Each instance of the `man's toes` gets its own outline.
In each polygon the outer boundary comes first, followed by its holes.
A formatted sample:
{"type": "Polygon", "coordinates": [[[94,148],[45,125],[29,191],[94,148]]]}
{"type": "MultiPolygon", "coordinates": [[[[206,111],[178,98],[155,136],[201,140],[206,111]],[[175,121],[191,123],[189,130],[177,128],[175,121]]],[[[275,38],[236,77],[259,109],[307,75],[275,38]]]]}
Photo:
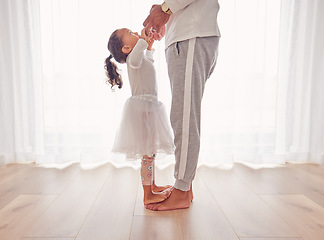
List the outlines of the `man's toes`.
{"type": "Polygon", "coordinates": [[[151,206],[150,209],[151,210],[155,211],[155,206],[151,206]]]}
{"type": "Polygon", "coordinates": [[[159,204],[154,204],[156,205],[152,206],[152,210],[157,211],[159,207],[159,204]]]}
{"type": "Polygon", "coordinates": [[[148,204],[147,207],[147,209],[152,210],[153,205],[152,207],[153,204],[148,204]]]}
{"type": "Polygon", "coordinates": [[[144,206],[147,208],[145,209],[154,210],[155,212],[155,206],[158,204],[148,204],[144,206]]]}

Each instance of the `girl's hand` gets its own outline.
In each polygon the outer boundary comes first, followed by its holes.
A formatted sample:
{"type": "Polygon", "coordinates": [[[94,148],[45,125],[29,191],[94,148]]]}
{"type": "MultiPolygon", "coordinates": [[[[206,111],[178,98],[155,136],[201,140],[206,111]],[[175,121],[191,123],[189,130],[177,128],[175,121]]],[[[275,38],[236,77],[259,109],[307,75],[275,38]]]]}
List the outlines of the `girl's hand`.
{"type": "Polygon", "coordinates": [[[141,39],[142,37],[145,41],[147,37],[148,37],[145,32],[145,27],[143,30],[142,28],[141,35],[141,39]]]}
{"type": "Polygon", "coordinates": [[[146,35],[145,31],[145,27],[141,32],[141,36],[149,45],[147,49],[150,50],[152,49],[152,46],[154,42],[154,39],[152,34],[148,35],[146,35]]]}
{"type": "Polygon", "coordinates": [[[149,45],[147,49],[150,50],[151,50],[154,42],[154,40],[151,36],[151,38],[149,38],[147,42],[149,45]]]}

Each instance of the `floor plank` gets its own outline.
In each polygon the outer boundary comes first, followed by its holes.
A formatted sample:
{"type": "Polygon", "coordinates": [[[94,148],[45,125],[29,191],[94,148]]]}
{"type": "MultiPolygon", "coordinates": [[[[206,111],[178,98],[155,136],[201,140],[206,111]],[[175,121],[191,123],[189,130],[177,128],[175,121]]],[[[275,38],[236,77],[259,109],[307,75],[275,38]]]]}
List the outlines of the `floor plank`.
{"type": "Polygon", "coordinates": [[[243,164],[234,164],[233,169],[234,173],[257,194],[298,194],[302,192],[299,186],[291,183],[290,181],[285,181],[280,177],[279,177],[272,173],[279,170],[278,169],[285,167],[285,165],[274,166],[271,168],[260,168],[254,169],[256,168],[249,167],[243,164]]]}
{"type": "Polygon", "coordinates": [[[180,219],[181,223],[181,228],[183,232],[184,239],[189,240],[239,240],[235,232],[232,227],[227,220],[225,216],[220,208],[217,204],[212,195],[208,189],[200,175],[200,171],[199,170],[193,183],[194,199],[189,209],[183,210],[179,210],[180,219]]]}
{"type": "Polygon", "coordinates": [[[145,215],[143,216],[134,216],[133,219],[132,229],[130,239],[133,240],[167,240],[165,239],[172,240],[183,240],[180,224],[178,218],[171,215],[167,216],[163,215],[163,216],[156,215],[156,216],[145,215]]]}
{"type": "Polygon", "coordinates": [[[11,163],[13,164],[4,165],[0,165],[0,184],[2,181],[6,181],[7,178],[9,177],[9,179],[12,175],[16,174],[21,171],[27,168],[27,167],[31,167],[31,164],[25,164],[11,163]]]}
{"type": "MultiPolygon", "coordinates": [[[[291,188],[295,189],[294,193],[288,194],[290,193],[283,193],[290,195],[304,195],[311,199],[319,204],[324,207],[324,179],[321,179],[311,172],[304,171],[298,167],[296,167],[300,164],[287,164],[282,168],[277,168],[271,172],[272,175],[284,184],[288,184],[291,188]]],[[[315,169],[320,170],[320,166],[315,169]]]]}
{"type": "Polygon", "coordinates": [[[301,238],[240,238],[240,240],[304,240],[301,238]]]}
{"type": "Polygon", "coordinates": [[[282,195],[304,195],[311,199],[323,207],[324,207],[324,196],[323,192],[324,172],[320,165],[310,164],[288,164],[270,168],[263,168],[255,169],[242,164],[236,164],[233,168],[234,172],[240,177],[242,181],[246,183],[252,190],[258,194],[266,195],[270,194],[271,195],[275,194],[282,195]]]}
{"type": "Polygon", "coordinates": [[[287,167],[292,168],[296,168],[301,169],[299,170],[303,172],[303,175],[307,175],[309,179],[310,178],[314,179],[315,182],[312,183],[315,188],[314,190],[308,191],[303,192],[303,194],[315,202],[323,207],[324,207],[324,163],[323,165],[315,164],[287,164],[287,167]]]}
{"type": "Polygon", "coordinates": [[[230,223],[239,237],[300,237],[289,225],[285,223],[281,217],[272,210],[266,203],[235,175],[233,170],[224,170],[213,168],[202,167],[198,170],[205,182],[230,223]]]}
{"type": "MultiPolygon", "coordinates": [[[[7,204],[16,198],[20,195],[25,193],[25,188],[23,187],[28,187],[30,182],[35,183],[37,178],[38,178],[39,171],[37,170],[33,164],[26,164],[24,168],[2,178],[2,181],[0,181],[0,208],[4,207],[7,204]]],[[[9,164],[8,168],[8,172],[10,172],[13,166],[9,164]]]]}
{"type": "Polygon", "coordinates": [[[305,196],[301,195],[264,195],[260,197],[262,197],[269,205],[275,211],[291,226],[292,226],[297,233],[306,240],[310,239],[313,240],[324,240],[324,208],[323,208],[309,199],[305,196]]]}
{"type": "Polygon", "coordinates": [[[63,237],[67,238],[76,236],[80,229],[86,217],[97,197],[111,169],[107,164],[99,168],[88,170],[81,170],[69,184],[67,187],[51,206],[31,227],[24,235],[23,237],[52,237],[56,238],[63,237]]]}
{"type": "Polygon", "coordinates": [[[300,193],[306,192],[306,191],[310,193],[312,192],[319,193],[324,193],[324,188],[323,181],[320,181],[318,178],[314,177],[312,173],[305,172],[298,168],[293,165],[292,166],[288,165],[286,167],[280,168],[275,168],[277,169],[270,174],[272,174],[276,177],[280,179],[291,183],[291,185],[294,185],[298,187],[300,193]]]}
{"type": "Polygon", "coordinates": [[[129,239],[131,229],[137,190],[139,178],[139,170],[135,170],[131,168],[113,168],[105,183],[103,188],[99,195],[97,200],[86,219],[76,239],[79,240],[104,240],[108,239],[121,240],[129,239]]]}
{"type": "Polygon", "coordinates": [[[74,240],[74,238],[22,238],[19,240],[74,240]]]}
{"type": "Polygon", "coordinates": [[[25,167],[12,175],[6,177],[5,180],[0,182],[0,209],[21,194],[28,195],[35,195],[50,194],[54,195],[61,194],[64,189],[74,176],[78,172],[80,168],[78,165],[73,165],[63,169],[48,168],[44,168],[33,164],[20,164],[25,167]]]}
{"type": "Polygon", "coordinates": [[[290,163],[286,166],[296,167],[301,169],[308,173],[309,173],[314,176],[316,176],[322,180],[324,180],[324,164],[316,164],[312,163],[302,164],[296,164],[290,163]]]}
{"type": "Polygon", "coordinates": [[[22,235],[31,225],[50,205],[58,196],[52,195],[20,195],[6,206],[0,210],[0,240],[14,240],[19,239],[22,235]]]}

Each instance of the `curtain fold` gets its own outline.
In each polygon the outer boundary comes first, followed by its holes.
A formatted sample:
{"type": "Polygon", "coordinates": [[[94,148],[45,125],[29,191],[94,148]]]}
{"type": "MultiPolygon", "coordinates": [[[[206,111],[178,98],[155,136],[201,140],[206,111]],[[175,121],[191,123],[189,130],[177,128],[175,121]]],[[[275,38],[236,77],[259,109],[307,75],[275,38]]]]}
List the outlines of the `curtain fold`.
{"type": "Polygon", "coordinates": [[[322,24],[324,17],[322,13],[324,10],[324,5],[323,1],[317,0],[305,1],[297,0],[293,1],[282,1],[281,18],[281,37],[278,77],[277,133],[277,152],[283,155],[287,161],[324,163],[324,99],[323,95],[324,89],[324,50],[323,46],[324,34],[324,29],[322,24]]]}
{"type": "Polygon", "coordinates": [[[40,38],[38,24],[39,11],[37,1],[2,0],[0,4],[1,47],[0,62],[0,164],[4,164],[12,162],[16,162],[34,161],[36,152],[42,152],[42,147],[43,141],[42,137],[43,125],[42,118],[43,108],[42,103],[41,70],[40,47],[39,48],[40,38]]]}
{"type": "MultiPolygon", "coordinates": [[[[0,8],[0,163],[34,161],[41,164],[48,163],[60,164],[69,162],[92,163],[103,161],[111,161],[124,164],[124,157],[110,153],[124,102],[130,95],[126,65],[120,65],[124,82],[123,89],[113,92],[105,82],[104,60],[109,54],[106,48],[110,34],[117,28],[126,27],[139,32],[153,2],[148,0],[139,1],[83,0],[1,0],[0,8]]],[[[207,82],[202,107],[202,118],[200,164],[211,164],[239,162],[264,163],[278,163],[308,161],[324,164],[324,75],[323,20],[324,3],[320,0],[303,1],[299,0],[249,0],[243,2],[239,0],[220,1],[219,23],[222,35],[219,48],[219,57],[214,73],[207,82]]],[[[159,98],[169,111],[171,94],[164,53],[164,40],[155,43],[155,64],[159,88],[159,98]]],[[[162,159],[160,164],[174,162],[171,158],[162,159]]]]}

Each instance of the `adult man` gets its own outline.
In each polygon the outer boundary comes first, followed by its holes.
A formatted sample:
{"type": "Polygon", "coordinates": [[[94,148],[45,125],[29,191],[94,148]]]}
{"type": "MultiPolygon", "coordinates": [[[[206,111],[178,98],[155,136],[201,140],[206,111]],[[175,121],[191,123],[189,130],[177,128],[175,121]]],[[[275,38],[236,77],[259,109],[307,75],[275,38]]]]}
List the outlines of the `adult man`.
{"type": "Polygon", "coordinates": [[[213,71],[215,66],[218,53],[218,45],[220,35],[217,22],[217,16],[219,9],[218,0],[166,0],[160,5],[153,5],[149,15],[146,19],[143,24],[147,30],[152,29],[158,32],[162,26],[166,24],[166,34],[165,38],[166,48],[166,58],[171,86],[172,97],[171,110],[171,124],[174,132],[175,138],[174,142],[176,147],[175,154],[176,161],[174,175],[176,179],[171,195],[163,203],[146,205],[146,208],[153,210],[171,210],[189,207],[193,197],[192,192],[192,182],[196,173],[200,144],[200,124],[201,102],[203,95],[205,83],[213,71]]]}

